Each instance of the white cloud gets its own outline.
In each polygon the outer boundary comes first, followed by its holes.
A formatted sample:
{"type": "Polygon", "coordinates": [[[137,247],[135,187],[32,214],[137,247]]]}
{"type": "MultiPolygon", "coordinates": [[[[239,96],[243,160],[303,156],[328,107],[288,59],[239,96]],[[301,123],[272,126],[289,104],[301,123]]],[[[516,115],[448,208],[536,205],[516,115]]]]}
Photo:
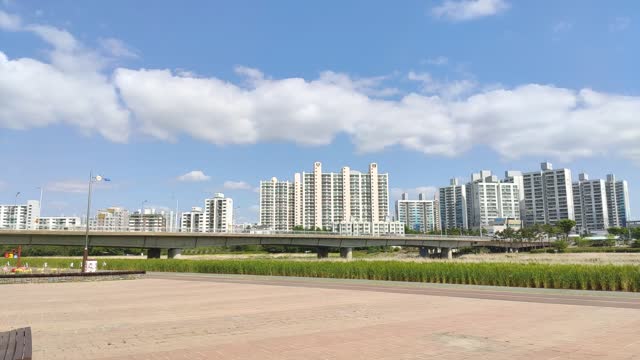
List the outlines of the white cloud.
{"type": "Polygon", "coordinates": [[[0,29],[10,31],[16,31],[20,30],[21,26],[22,26],[21,19],[17,16],[9,14],[0,10],[0,29]]]}
{"type": "Polygon", "coordinates": [[[618,17],[609,23],[609,31],[612,32],[617,32],[626,30],[631,24],[631,19],[628,17],[618,17]]]}
{"type": "Polygon", "coordinates": [[[460,97],[460,96],[468,94],[473,90],[479,86],[476,81],[471,79],[467,79],[448,81],[440,81],[433,78],[430,74],[425,72],[421,73],[416,73],[412,71],[408,73],[408,79],[414,81],[422,82],[422,91],[427,94],[435,94],[447,99],[460,97]]]}
{"type": "Polygon", "coordinates": [[[139,57],[136,51],[128,47],[125,43],[118,39],[112,38],[106,38],[99,41],[102,48],[110,55],[119,58],[135,58],[139,57]]]}
{"type": "Polygon", "coordinates": [[[359,78],[352,78],[346,74],[333,72],[334,71],[325,71],[320,74],[319,80],[325,83],[335,85],[345,89],[349,89],[363,94],[375,97],[386,97],[396,95],[400,93],[399,89],[392,87],[383,87],[382,85],[384,81],[389,79],[389,76],[383,76],[359,78]]]}
{"type": "Polygon", "coordinates": [[[211,176],[205,175],[203,171],[199,170],[194,170],[182,175],[177,178],[179,181],[188,182],[201,182],[210,180],[211,176]]]}
{"type": "Polygon", "coordinates": [[[252,186],[246,182],[242,181],[225,181],[223,185],[224,190],[225,189],[232,190],[251,190],[252,186]]]}
{"type": "Polygon", "coordinates": [[[0,26],[14,31],[26,31],[34,33],[54,48],[48,52],[50,64],[29,58],[10,59],[0,50],[0,126],[13,129],[25,129],[63,123],[78,127],[85,133],[97,132],[113,141],[126,141],[129,134],[129,112],[121,105],[114,87],[101,71],[102,62],[90,51],[84,50],[72,35],[66,31],[43,25],[21,25],[19,18],[0,11],[0,26]],[[5,19],[14,18],[10,22],[5,19]]]}
{"type": "Polygon", "coordinates": [[[622,156],[640,162],[640,97],[605,93],[589,89],[572,89],[540,84],[525,84],[511,88],[502,85],[484,86],[471,78],[450,81],[434,79],[429,73],[410,73],[408,78],[421,83],[422,93],[411,92],[390,100],[379,96],[392,93],[384,85],[387,77],[355,78],[345,74],[328,71],[314,79],[292,78],[273,79],[256,69],[239,67],[235,70],[243,76],[244,83],[237,84],[214,77],[203,77],[184,71],[176,72],[165,69],[136,69],[118,68],[112,73],[103,67],[102,59],[65,31],[44,26],[21,25],[17,27],[36,33],[53,46],[46,62],[28,58],[12,59],[0,54],[0,128],[25,129],[65,123],[88,133],[96,132],[113,141],[126,141],[132,121],[141,132],[159,139],[174,140],[185,135],[215,144],[252,144],[262,142],[286,142],[307,145],[328,145],[336,136],[347,135],[360,153],[378,151],[395,146],[432,155],[457,156],[477,145],[489,147],[505,158],[528,156],[567,159],[597,155],[622,156]]]}
{"type": "Polygon", "coordinates": [[[438,18],[444,18],[453,21],[465,21],[487,16],[495,15],[505,11],[511,6],[504,0],[446,0],[439,6],[432,8],[432,15],[438,18]]]}

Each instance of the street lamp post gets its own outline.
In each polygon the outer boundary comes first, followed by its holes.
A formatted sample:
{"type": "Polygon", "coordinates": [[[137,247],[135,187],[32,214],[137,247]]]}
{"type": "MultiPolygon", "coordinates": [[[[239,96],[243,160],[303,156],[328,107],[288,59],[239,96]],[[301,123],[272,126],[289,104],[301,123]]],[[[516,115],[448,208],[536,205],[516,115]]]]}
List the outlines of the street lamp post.
{"type": "MultiPolygon", "coordinates": [[[[92,187],[92,182],[99,182],[103,180],[103,177],[99,175],[93,177],[91,170],[88,183],[88,195],[86,217],[85,240],[85,244],[83,253],[82,268],[82,273],[85,273],[87,264],[88,256],[88,246],[90,223],[90,211],[91,207],[92,187]]],[[[109,181],[109,179],[105,179],[105,181],[109,181]]]]}
{"type": "Polygon", "coordinates": [[[18,215],[18,207],[17,202],[18,196],[22,193],[18,192],[17,192],[15,196],[14,202],[13,213],[13,226],[15,230],[18,230],[18,221],[17,223],[18,215]]]}

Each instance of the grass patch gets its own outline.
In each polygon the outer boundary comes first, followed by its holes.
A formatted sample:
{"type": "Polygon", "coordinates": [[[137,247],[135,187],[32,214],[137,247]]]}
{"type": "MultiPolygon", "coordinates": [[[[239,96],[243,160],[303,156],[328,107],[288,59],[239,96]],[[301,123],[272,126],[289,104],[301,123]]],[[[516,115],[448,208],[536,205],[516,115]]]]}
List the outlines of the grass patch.
{"type": "MultiPolygon", "coordinates": [[[[180,272],[282,276],[357,279],[483,285],[541,288],[622,291],[636,292],[640,291],[640,266],[546,264],[476,263],[436,262],[362,261],[339,262],[325,261],[253,260],[178,260],[156,259],[147,260],[133,259],[107,259],[101,260],[98,268],[108,270],[141,270],[163,272],[180,272]],[[104,268],[103,261],[107,264],[104,268]]],[[[35,267],[47,262],[49,267],[69,268],[70,262],[74,261],[76,269],[79,265],[79,260],[36,258],[23,258],[23,262],[35,267]]]]}

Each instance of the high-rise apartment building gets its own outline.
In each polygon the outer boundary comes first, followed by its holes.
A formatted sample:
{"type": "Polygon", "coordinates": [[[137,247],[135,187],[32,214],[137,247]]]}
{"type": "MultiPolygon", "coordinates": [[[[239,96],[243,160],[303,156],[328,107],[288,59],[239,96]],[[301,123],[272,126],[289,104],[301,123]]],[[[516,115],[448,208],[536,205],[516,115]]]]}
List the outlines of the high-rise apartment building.
{"type": "Polygon", "coordinates": [[[526,226],[537,224],[554,224],[558,221],[564,219],[575,219],[572,179],[570,169],[558,169],[554,170],[551,163],[546,162],[541,164],[541,170],[523,174],[524,198],[524,212],[523,217],[526,226]]]}
{"type": "Polygon", "coordinates": [[[36,200],[28,200],[26,205],[0,205],[0,229],[12,229],[16,230],[35,229],[37,228],[37,220],[40,216],[40,202],[36,200]]]}
{"type": "Polygon", "coordinates": [[[396,219],[404,224],[410,229],[424,233],[427,232],[440,231],[440,207],[437,199],[427,199],[424,194],[419,194],[418,200],[410,200],[407,193],[403,193],[401,199],[396,201],[396,219]]]}
{"type": "Polygon", "coordinates": [[[233,232],[233,201],[231,198],[227,198],[221,193],[216,193],[213,198],[205,200],[205,204],[202,230],[205,232],[233,232]]]}
{"type": "Polygon", "coordinates": [[[620,227],[626,227],[630,217],[630,210],[628,184],[626,180],[616,180],[615,174],[608,174],[606,182],[606,189],[609,217],[611,226],[620,227]]]}
{"type": "Polygon", "coordinates": [[[282,231],[285,230],[290,230],[297,224],[295,219],[302,216],[295,214],[301,212],[298,208],[294,195],[295,184],[287,181],[279,181],[275,177],[268,181],[261,181],[260,186],[259,224],[259,225],[269,229],[282,231]]]}
{"type": "Polygon", "coordinates": [[[604,180],[599,179],[593,180],[589,180],[588,175],[583,173],[579,175],[579,181],[573,184],[573,190],[574,210],[576,225],[576,229],[577,233],[607,230],[610,226],[610,218],[608,210],[607,199],[606,184],[604,180]]]}
{"type": "Polygon", "coordinates": [[[522,173],[523,172],[510,170],[505,172],[505,178],[503,182],[508,183],[513,183],[518,186],[519,194],[518,193],[519,201],[520,214],[522,218],[525,211],[525,198],[524,181],[524,177],[522,173]]]}
{"type": "Polygon", "coordinates": [[[348,167],[343,167],[341,173],[323,173],[321,162],[315,162],[312,172],[295,173],[293,182],[279,181],[275,178],[270,181],[261,181],[260,192],[260,225],[277,230],[289,230],[296,226],[301,226],[308,229],[333,229],[339,222],[367,222],[374,223],[388,221],[389,213],[389,203],[388,174],[380,174],[376,163],[370,164],[368,174],[352,170],[348,167]]]}
{"type": "Polygon", "coordinates": [[[91,226],[94,230],[105,231],[128,231],[129,223],[129,211],[121,207],[111,207],[106,209],[98,210],[92,225],[91,226]]]}
{"type": "Polygon", "coordinates": [[[457,179],[451,179],[449,186],[439,188],[439,199],[441,226],[442,229],[469,229],[468,216],[468,211],[467,190],[466,185],[459,184],[457,179]]]}
{"type": "Polygon", "coordinates": [[[308,229],[321,228],[330,229],[339,222],[372,222],[387,221],[389,216],[388,174],[379,174],[377,164],[373,163],[369,165],[369,173],[363,173],[353,170],[348,167],[343,167],[341,173],[322,173],[322,163],[316,162],[312,173],[301,173],[301,180],[302,218],[301,225],[308,229]]]}
{"type": "Polygon", "coordinates": [[[204,214],[202,207],[192,207],[191,211],[187,212],[184,212],[181,214],[180,229],[181,232],[203,232],[204,214]]]}
{"type": "Polygon", "coordinates": [[[497,219],[509,219],[520,220],[520,190],[517,183],[500,182],[497,177],[489,171],[484,170],[479,173],[472,174],[471,181],[467,186],[468,213],[469,227],[476,229],[482,228],[486,229],[497,219]]]}

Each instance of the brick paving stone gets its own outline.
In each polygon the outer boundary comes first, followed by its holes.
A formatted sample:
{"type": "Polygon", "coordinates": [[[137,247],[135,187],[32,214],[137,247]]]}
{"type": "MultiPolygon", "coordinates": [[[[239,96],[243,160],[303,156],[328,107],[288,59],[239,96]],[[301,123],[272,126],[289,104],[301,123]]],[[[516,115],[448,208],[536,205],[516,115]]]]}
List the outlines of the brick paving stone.
{"type": "Polygon", "coordinates": [[[520,359],[632,359],[640,353],[640,310],[633,309],[492,300],[355,290],[160,279],[144,279],[128,281],[0,285],[1,306],[0,328],[31,326],[33,330],[34,359],[239,359],[243,360],[300,359],[520,359]]]}

